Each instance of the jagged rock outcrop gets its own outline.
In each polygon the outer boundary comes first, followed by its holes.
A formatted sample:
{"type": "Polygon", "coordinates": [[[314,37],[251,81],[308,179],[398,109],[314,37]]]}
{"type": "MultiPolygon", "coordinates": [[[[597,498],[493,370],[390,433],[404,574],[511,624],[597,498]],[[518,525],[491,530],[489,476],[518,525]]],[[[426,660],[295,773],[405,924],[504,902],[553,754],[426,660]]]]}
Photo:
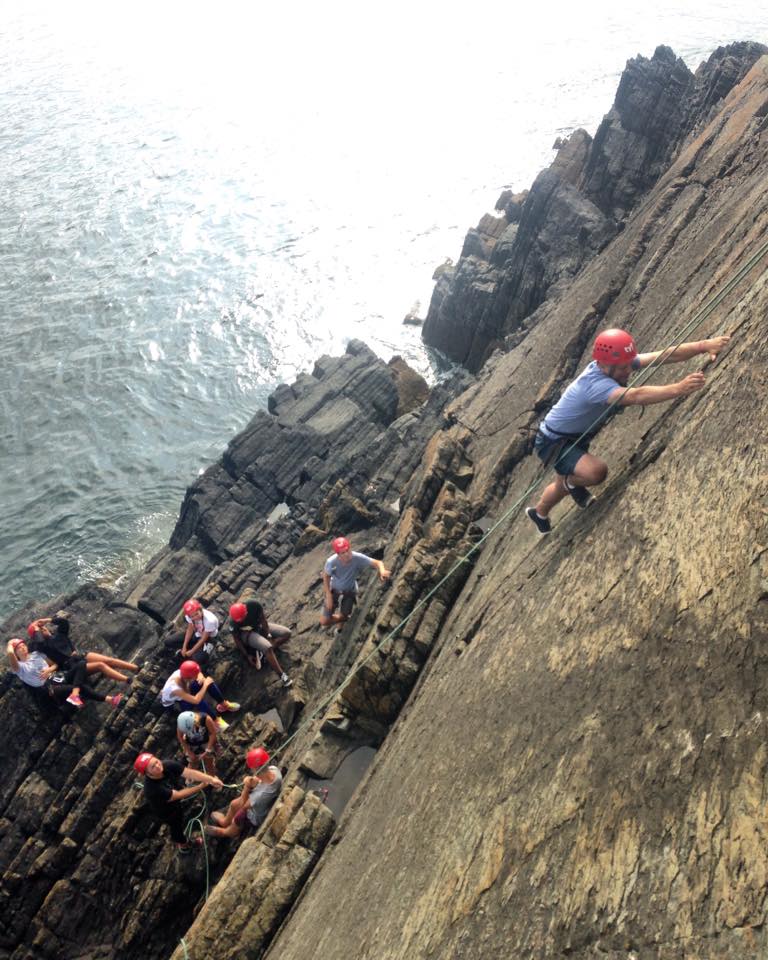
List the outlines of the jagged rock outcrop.
{"type": "Polygon", "coordinates": [[[641,56],[629,61],[621,79],[613,107],[601,123],[594,138],[579,129],[561,146],[550,168],[539,175],[525,199],[505,191],[496,207],[506,210],[501,218],[484,217],[477,229],[469,232],[457,266],[438,277],[423,330],[424,340],[473,371],[479,370],[489,355],[522,326],[548,297],[556,297],[567,283],[615,236],[629,213],[656,182],[681,144],[768,49],[757,43],[741,43],[717,50],[695,74],[668,47],[659,47],[650,60],[641,56]]]}

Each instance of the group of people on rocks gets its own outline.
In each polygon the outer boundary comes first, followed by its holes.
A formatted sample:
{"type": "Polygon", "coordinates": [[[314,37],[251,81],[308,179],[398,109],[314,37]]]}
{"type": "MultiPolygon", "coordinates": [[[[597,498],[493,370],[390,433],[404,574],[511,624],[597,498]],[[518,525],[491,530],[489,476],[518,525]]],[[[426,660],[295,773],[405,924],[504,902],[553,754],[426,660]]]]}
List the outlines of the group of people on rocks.
{"type": "MultiPolygon", "coordinates": [[[[241,704],[227,698],[208,671],[220,628],[219,618],[194,597],[183,604],[184,630],[174,632],[163,642],[182,662],[167,678],[159,694],[162,705],[176,715],[176,738],[186,765],[145,752],[136,759],[135,768],[144,778],[144,796],[159,818],[170,826],[171,837],[183,854],[194,846],[184,834],[182,808],[179,803],[208,786],[220,789],[222,784],[216,773],[216,759],[221,750],[219,737],[229,726],[222,715],[239,710],[241,704]]],[[[89,700],[105,702],[116,708],[121,703],[122,694],[100,694],[87,684],[86,677],[97,673],[124,684],[140,668],[135,664],[96,652],[79,653],[71,642],[69,617],[61,610],[55,617],[34,619],[27,629],[28,639],[14,638],[7,643],[9,667],[34,694],[76,713],[89,700]]],[[[281,789],[282,775],[262,747],[251,749],[246,758],[251,774],[246,777],[241,794],[226,810],[214,812],[207,832],[218,837],[236,837],[246,823],[258,824],[281,789]]],[[[332,541],[333,553],[324,564],[321,625],[341,627],[351,614],[358,596],[357,575],[372,566],[384,581],[391,575],[382,562],[351,550],[349,540],[340,536],[332,541]]],[[[268,619],[263,605],[253,598],[231,604],[229,614],[234,644],[250,665],[259,670],[265,660],[278,676],[284,689],[293,684],[277,657],[277,650],[291,639],[290,628],[268,619]]]]}
{"type": "MultiPolygon", "coordinates": [[[[691,373],[675,384],[629,387],[631,374],[654,363],[681,362],[705,353],[714,361],[730,342],[729,335],[682,344],[669,350],[640,354],[630,333],[616,329],[601,332],[594,341],[591,362],[569,386],[539,424],[533,448],[545,465],[554,467],[556,476],[525,513],[542,535],[551,532],[549,514],[555,505],[569,495],[579,507],[587,507],[593,498],[589,488],[606,480],[607,464],[589,452],[589,445],[604,422],[630,405],[654,404],[684,397],[705,386],[702,372],[691,373]]],[[[142,752],[135,761],[135,770],[144,777],[144,795],[159,818],[169,825],[172,839],[183,853],[193,848],[184,830],[184,816],[180,802],[208,786],[220,789],[223,785],[216,773],[219,734],[228,728],[221,714],[239,710],[239,704],[226,698],[212,677],[205,675],[219,631],[219,619],[195,598],[184,603],[185,629],[165,641],[181,658],[180,666],[167,678],[160,695],[164,707],[177,712],[177,739],[187,765],[142,752]]],[[[78,654],[69,638],[69,620],[60,615],[29,624],[29,640],[11,639],[6,647],[11,670],[39,694],[81,709],[84,700],[102,700],[118,707],[122,695],[105,696],[97,693],[85,683],[88,675],[98,672],[119,682],[129,681],[125,671],[137,671],[137,665],[95,653],[78,654]]],[[[252,774],[246,775],[240,795],[224,810],[214,812],[205,832],[218,837],[236,837],[246,823],[259,823],[280,791],[283,776],[262,747],[250,749],[245,760],[252,774]]],[[[332,541],[333,552],[324,565],[322,577],[323,601],[319,624],[339,630],[352,614],[358,595],[357,576],[369,567],[385,582],[391,575],[383,562],[353,551],[348,538],[338,537],[332,541]]],[[[262,605],[251,598],[230,605],[233,641],[248,663],[258,670],[265,659],[285,687],[292,685],[275,652],[292,637],[289,628],[268,619],[262,605]]]]}

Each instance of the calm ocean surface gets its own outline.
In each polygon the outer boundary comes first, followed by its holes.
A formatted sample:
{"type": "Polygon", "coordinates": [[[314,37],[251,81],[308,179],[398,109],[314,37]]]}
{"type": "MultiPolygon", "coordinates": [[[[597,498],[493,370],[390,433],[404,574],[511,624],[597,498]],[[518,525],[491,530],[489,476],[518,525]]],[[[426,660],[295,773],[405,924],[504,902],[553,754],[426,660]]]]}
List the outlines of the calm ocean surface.
{"type": "Polygon", "coordinates": [[[98,3],[5,0],[0,27],[0,490],[0,614],[93,577],[113,580],[137,570],[170,534],[185,488],[254,414],[277,383],[291,379],[324,352],[341,353],[350,337],[365,339],[385,360],[397,352],[430,378],[436,371],[415,330],[400,321],[417,300],[425,314],[434,266],[459,253],[464,235],[507,186],[522,190],[552,157],[552,141],[581,125],[592,132],[610,106],[625,60],[666,42],[694,69],[718,45],[742,38],[768,42],[768,19],[753,2],[640,2],[531,6],[527,14],[500,3],[285,4],[258,4],[98,3]]]}

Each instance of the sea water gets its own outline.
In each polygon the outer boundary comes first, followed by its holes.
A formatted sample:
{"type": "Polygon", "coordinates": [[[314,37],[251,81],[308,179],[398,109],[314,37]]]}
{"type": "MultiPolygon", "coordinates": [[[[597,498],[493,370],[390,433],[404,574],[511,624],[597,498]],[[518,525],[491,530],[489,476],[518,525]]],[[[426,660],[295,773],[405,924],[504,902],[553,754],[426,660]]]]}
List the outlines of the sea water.
{"type": "Polygon", "coordinates": [[[592,132],[611,104],[626,59],[668,43],[693,69],[719,45],[738,39],[768,40],[767,22],[752,2],[644,2],[529,5],[522,10],[508,3],[262,4],[101,3],[4,0],[0,28],[0,535],[0,614],[96,577],[111,581],[135,571],[168,539],[185,489],[260,408],[277,382],[290,381],[324,352],[340,353],[350,338],[363,338],[384,360],[398,353],[431,380],[439,373],[439,359],[422,348],[418,329],[401,324],[406,312],[426,313],[435,266],[459,254],[464,234],[508,187],[522,190],[551,159],[553,141],[581,126],[592,132]]]}

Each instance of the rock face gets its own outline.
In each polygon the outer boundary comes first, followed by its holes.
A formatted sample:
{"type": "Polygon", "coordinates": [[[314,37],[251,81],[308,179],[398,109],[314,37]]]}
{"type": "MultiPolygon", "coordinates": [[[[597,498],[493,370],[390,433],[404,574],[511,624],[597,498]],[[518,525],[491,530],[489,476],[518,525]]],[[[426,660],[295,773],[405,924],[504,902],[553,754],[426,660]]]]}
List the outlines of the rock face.
{"type": "MultiPolygon", "coordinates": [[[[563,503],[544,541],[519,511],[544,478],[529,449],[536,422],[580,365],[599,326],[627,325],[646,350],[668,344],[767,239],[768,56],[742,74],[753,45],[716,52],[680,93],[685,74],[668,50],[634,66],[617,103],[643,105],[642,78],[664,99],[667,76],[687,141],[658,119],[668,146],[646,154],[648,169],[630,164],[626,145],[643,130],[626,130],[618,113],[600,142],[629,166],[593,165],[595,194],[586,197],[583,175],[595,144],[575,134],[526,196],[503,197],[504,218],[484,218],[456,272],[472,260],[517,269],[517,287],[500,271],[481,295],[489,315],[508,309],[523,288],[532,306],[539,295],[525,264],[527,249],[548,293],[476,377],[461,373],[428,393],[401,364],[386,366],[360,343],[275,392],[268,405],[188,491],[172,540],[121,598],[93,586],[34,606],[38,616],[66,605],[81,649],[113,650],[142,664],[119,711],[93,705],[70,721],[37,707],[9,674],[0,681],[0,715],[6,744],[0,796],[0,957],[22,960],[272,957],[282,960],[410,958],[740,958],[766,954],[764,806],[768,696],[768,454],[760,432],[768,414],[768,254],[688,340],[726,329],[735,337],[699,394],[618,418],[599,436],[594,449],[611,464],[611,476],[588,512],[563,503]],[[131,763],[140,749],[175,754],[174,723],[158,704],[158,691],[177,661],[162,645],[188,596],[197,595],[223,619],[232,600],[257,594],[270,616],[294,630],[279,656],[295,681],[291,690],[243,663],[224,631],[211,669],[224,691],[244,704],[225,735],[218,770],[227,785],[242,782],[244,751],[260,742],[285,766],[284,790],[263,826],[239,844],[212,840],[204,858],[179,858],[135,787],[131,763]],[[340,635],[318,629],[320,575],[331,535],[341,531],[394,572],[389,585],[363,578],[358,606],[340,635]],[[378,755],[337,827],[308,778],[331,779],[345,756],[364,743],[378,755]],[[650,185],[616,228],[616,212],[646,175],[650,185]],[[545,248],[563,233],[562,261],[548,260],[545,248]]],[[[21,633],[32,612],[25,609],[4,624],[6,636],[21,633]]],[[[205,801],[222,807],[235,795],[230,789],[205,801]]],[[[195,800],[188,819],[208,815],[195,800]]]]}
{"type": "Polygon", "coordinates": [[[742,78],[766,48],[756,43],[741,43],[717,50],[695,75],[668,47],[659,47],[651,60],[640,57],[629,61],[621,79],[613,107],[601,123],[593,139],[579,129],[560,148],[550,168],[539,175],[527,195],[502,194],[496,207],[504,211],[502,218],[484,217],[476,230],[469,230],[457,267],[444,271],[437,281],[423,331],[423,340],[475,372],[480,369],[487,357],[511,335],[522,336],[532,314],[548,297],[556,297],[567,283],[622,229],[627,215],[658,179],[683,141],[742,78]]]}
{"type": "MultiPolygon", "coordinates": [[[[629,411],[602,432],[594,447],[611,464],[611,476],[588,512],[564,503],[555,513],[553,534],[543,540],[518,509],[484,545],[437,635],[427,673],[384,743],[304,895],[266,955],[277,960],[441,957],[482,958],[743,958],[768,952],[764,889],[768,866],[764,816],[768,703],[768,453],[761,432],[768,413],[768,250],[762,260],[689,339],[729,330],[735,339],[716,365],[704,364],[707,388],[689,399],[648,407],[642,420],[629,411]]],[[[559,300],[546,303],[520,345],[488,361],[478,382],[450,406],[452,422],[432,444],[460,443],[472,475],[462,491],[470,513],[501,517],[543,483],[537,460],[523,457],[537,415],[570,375],[574,354],[581,365],[598,322],[627,325],[646,349],[667,345],[767,239],[768,217],[765,171],[768,158],[768,57],[763,57],[677,156],[620,235],[582,271],[559,300]]],[[[659,378],[670,381],[701,365],[694,361],[659,378]]]]}

